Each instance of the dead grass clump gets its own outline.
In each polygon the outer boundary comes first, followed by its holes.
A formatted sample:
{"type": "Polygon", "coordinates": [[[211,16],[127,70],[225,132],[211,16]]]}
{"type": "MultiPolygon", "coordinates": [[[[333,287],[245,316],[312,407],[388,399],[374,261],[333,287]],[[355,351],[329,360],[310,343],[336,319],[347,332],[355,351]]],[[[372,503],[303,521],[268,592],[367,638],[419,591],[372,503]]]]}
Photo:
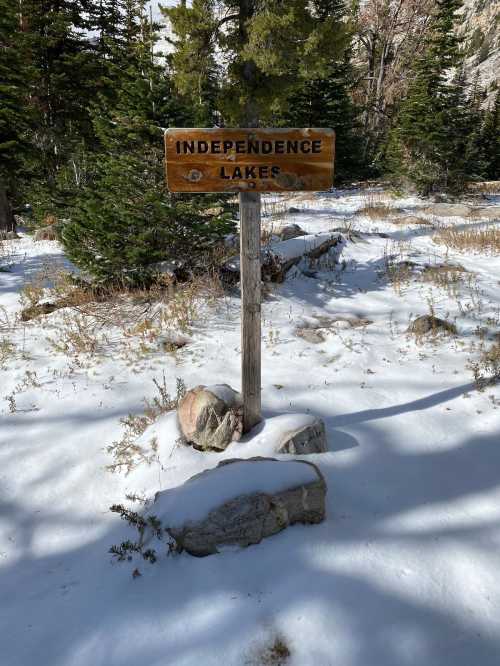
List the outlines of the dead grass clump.
{"type": "Polygon", "coordinates": [[[489,254],[500,254],[500,226],[487,225],[489,226],[474,227],[466,229],[458,229],[449,226],[441,228],[433,237],[434,243],[445,245],[448,249],[452,249],[460,251],[472,251],[481,252],[489,254]]]}
{"type": "Polygon", "coordinates": [[[169,392],[166,384],[165,373],[163,373],[162,382],[152,379],[156,389],[156,393],[152,399],[144,399],[145,412],[140,415],[130,414],[119,421],[125,427],[121,437],[106,448],[107,452],[113,456],[113,462],[106,468],[112,472],[123,471],[128,474],[141,463],[149,465],[158,460],[158,442],[155,437],[145,444],[137,441],[147,428],[155,422],[160,415],[176,410],[180,399],[186,394],[186,386],[182,379],[177,378],[176,395],[172,396],[169,392]]]}
{"type": "Polygon", "coordinates": [[[0,369],[5,368],[6,364],[15,357],[16,352],[16,348],[14,344],[6,337],[2,336],[0,339],[0,369]]]}
{"type": "Polygon", "coordinates": [[[398,214],[399,209],[393,207],[387,204],[379,203],[365,206],[357,211],[358,215],[362,215],[367,217],[373,220],[379,220],[386,219],[398,214]]]}
{"type": "Polygon", "coordinates": [[[82,355],[93,358],[101,352],[104,346],[109,343],[109,338],[107,334],[101,330],[98,335],[96,324],[92,319],[71,311],[67,311],[63,313],[55,337],[48,336],[47,340],[52,349],[58,353],[62,353],[70,357],[76,358],[82,355]]]}
{"type": "Polygon", "coordinates": [[[402,294],[404,289],[409,285],[417,266],[414,262],[407,258],[411,250],[411,244],[406,242],[398,241],[387,245],[384,249],[383,261],[384,263],[384,269],[378,273],[383,277],[384,275],[399,296],[402,294]]]}
{"type": "Polygon", "coordinates": [[[467,183],[466,187],[467,191],[485,194],[495,194],[500,192],[500,180],[490,181],[471,182],[467,183]]]}
{"type": "Polygon", "coordinates": [[[469,367],[472,371],[476,387],[481,390],[486,386],[500,381],[500,339],[492,345],[486,348],[483,343],[481,347],[479,358],[473,361],[469,362],[469,367]]]}
{"type": "Polygon", "coordinates": [[[464,274],[468,272],[462,266],[449,264],[439,264],[427,265],[419,274],[419,279],[425,283],[430,283],[444,290],[451,296],[456,296],[463,281],[464,274]]]}
{"type": "Polygon", "coordinates": [[[434,226],[432,222],[425,218],[419,216],[413,215],[404,215],[400,217],[391,218],[389,221],[393,224],[398,225],[408,225],[412,224],[419,225],[434,226]]]}
{"type": "Polygon", "coordinates": [[[372,220],[380,220],[392,217],[402,212],[400,209],[390,205],[387,200],[387,193],[381,190],[377,191],[370,191],[363,195],[364,206],[357,211],[357,215],[362,215],[366,216],[372,220]]]}
{"type": "Polygon", "coordinates": [[[245,664],[249,666],[286,666],[291,656],[291,652],[284,638],[277,635],[273,642],[269,645],[260,650],[257,656],[245,661],[245,664]]]}

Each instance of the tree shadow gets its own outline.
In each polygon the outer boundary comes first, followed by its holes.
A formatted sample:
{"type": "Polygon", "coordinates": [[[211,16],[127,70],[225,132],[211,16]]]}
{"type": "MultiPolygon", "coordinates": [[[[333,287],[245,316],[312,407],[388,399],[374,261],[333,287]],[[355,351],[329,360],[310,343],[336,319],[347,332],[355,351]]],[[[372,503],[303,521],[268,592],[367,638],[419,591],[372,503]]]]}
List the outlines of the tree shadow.
{"type": "Polygon", "coordinates": [[[35,662],[52,666],[112,666],[206,664],[242,664],[274,630],[285,635],[296,662],[304,666],[365,666],[372,663],[387,666],[470,664],[497,666],[500,655],[500,636],[493,634],[486,617],[494,617],[500,589],[473,586],[468,612],[453,588],[455,562],[457,576],[465,575],[461,567],[466,552],[474,556],[476,581],[481,576],[485,559],[494,556],[495,521],[468,521],[453,511],[458,502],[499,489],[500,449],[496,433],[471,436],[453,448],[403,452],[376,427],[379,420],[441,404],[472,388],[468,383],[408,403],[327,418],[328,426],[357,424],[367,445],[357,447],[356,454],[341,462],[336,452],[314,457],[329,484],[327,520],[319,526],[295,526],[251,548],[199,559],[188,556],[163,557],[154,565],[138,562],[111,565],[108,547],[133,535],[122,523],[88,517],[69,516],[59,498],[50,498],[45,509],[33,514],[22,499],[2,502],[2,512],[16,541],[16,554],[0,554],[1,632],[8,666],[29,666],[35,662]],[[39,534],[49,530],[80,532],[83,538],[65,546],[56,537],[51,548],[36,546],[39,534]],[[430,523],[405,521],[405,515],[436,507],[430,523]],[[142,575],[134,580],[130,573],[138,565],[142,575]]]}

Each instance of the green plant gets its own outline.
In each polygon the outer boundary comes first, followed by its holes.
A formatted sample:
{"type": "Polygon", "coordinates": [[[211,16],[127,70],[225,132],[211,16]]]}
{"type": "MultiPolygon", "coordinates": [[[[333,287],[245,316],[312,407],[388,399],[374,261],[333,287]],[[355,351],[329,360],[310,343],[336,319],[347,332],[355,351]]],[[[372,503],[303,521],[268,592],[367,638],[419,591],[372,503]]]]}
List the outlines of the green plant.
{"type": "MultiPolygon", "coordinates": [[[[145,548],[145,540],[149,541],[152,538],[162,541],[167,529],[163,527],[161,522],[156,516],[152,515],[145,517],[136,512],[129,509],[120,504],[115,504],[110,507],[110,511],[119,515],[128,525],[136,530],[138,535],[137,539],[133,541],[129,540],[125,540],[118,545],[112,545],[108,552],[112,554],[118,561],[131,561],[134,554],[139,554],[144,560],[154,563],[157,561],[157,554],[154,548],[145,548]]],[[[179,551],[174,540],[167,540],[167,554],[171,554],[179,551]]],[[[138,577],[134,570],[133,576],[138,577]]]]}

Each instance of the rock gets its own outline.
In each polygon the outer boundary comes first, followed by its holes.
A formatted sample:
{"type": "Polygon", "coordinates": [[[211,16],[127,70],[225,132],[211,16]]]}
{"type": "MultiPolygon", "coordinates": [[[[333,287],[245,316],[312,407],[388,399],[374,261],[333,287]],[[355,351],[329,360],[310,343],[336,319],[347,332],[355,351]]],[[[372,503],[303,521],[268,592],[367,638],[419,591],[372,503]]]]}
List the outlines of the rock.
{"type": "Polygon", "coordinates": [[[418,336],[424,335],[431,332],[435,333],[440,332],[446,332],[456,334],[457,332],[455,325],[432,315],[424,315],[416,318],[410,325],[407,331],[408,333],[412,333],[418,336]]]}
{"type": "Polygon", "coordinates": [[[0,240],[15,240],[20,238],[20,236],[14,231],[0,231],[0,240]]]}
{"type": "Polygon", "coordinates": [[[207,470],[192,478],[180,487],[158,493],[151,511],[160,520],[176,543],[178,548],[196,556],[204,556],[217,553],[222,546],[247,546],[260,543],[262,539],[271,536],[296,523],[309,524],[319,523],[325,519],[325,498],[327,487],[324,479],[317,466],[305,461],[280,461],[270,458],[253,458],[248,460],[236,459],[222,461],[215,469],[207,470]],[[242,487],[245,492],[229,497],[232,491],[242,487]],[[176,509],[180,505],[181,523],[176,516],[176,509]],[[197,503],[193,510],[190,506],[193,502],[197,503]],[[225,499],[217,503],[217,497],[225,499]]]}
{"type": "Polygon", "coordinates": [[[188,345],[190,341],[187,337],[177,333],[173,332],[168,332],[168,333],[160,337],[158,341],[162,349],[167,352],[174,352],[188,345]]]}
{"type": "Polygon", "coordinates": [[[470,215],[472,211],[471,207],[467,205],[458,203],[454,204],[448,203],[436,203],[424,209],[425,214],[434,215],[440,217],[448,217],[457,216],[466,217],[470,215]]]}
{"type": "Polygon", "coordinates": [[[284,241],[299,237],[306,236],[306,232],[302,230],[300,226],[296,224],[292,224],[284,226],[276,231],[276,236],[282,241],[284,241]]]}
{"type": "Polygon", "coordinates": [[[312,328],[302,327],[304,328],[297,328],[295,331],[296,335],[301,338],[312,344],[317,344],[321,343],[325,341],[325,337],[324,333],[320,330],[312,328]]]}
{"type": "Polygon", "coordinates": [[[305,425],[298,429],[285,434],[278,448],[278,453],[285,453],[301,455],[319,453],[323,453],[327,451],[327,443],[325,425],[322,419],[316,417],[311,424],[305,425]]]}
{"type": "Polygon", "coordinates": [[[179,403],[177,414],[181,433],[187,442],[202,450],[225,450],[231,442],[239,440],[243,430],[241,397],[236,391],[226,384],[210,386],[200,385],[188,391],[179,403]]]}
{"type": "Polygon", "coordinates": [[[301,210],[299,208],[291,206],[291,207],[288,208],[287,212],[290,214],[296,214],[301,212],[301,210]]]}
{"type": "Polygon", "coordinates": [[[22,310],[21,315],[21,321],[29,321],[41,315],[49,314],[60,308],[61,306],[55,303],[49,302],[44,302],[46,303],[41,303],[30,306],[22,310]]]}
{"type": "Polygon", "coordinates": [[[40,228],[35,231],[34,237],[34,241],[54,241],[58,239],[57,236],[56,225],[52,224],[52,225],[40,228]]]}

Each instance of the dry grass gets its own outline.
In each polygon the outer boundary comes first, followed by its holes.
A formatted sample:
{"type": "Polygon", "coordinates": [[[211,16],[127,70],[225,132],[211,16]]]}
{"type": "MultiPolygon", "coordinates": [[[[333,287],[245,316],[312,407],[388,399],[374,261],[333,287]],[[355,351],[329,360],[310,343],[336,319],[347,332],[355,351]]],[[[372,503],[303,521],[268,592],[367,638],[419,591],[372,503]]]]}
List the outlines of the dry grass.
{"type": "Polygon", "coordinates": [[[493,181],[471,182],[467,183],[467,191],[472,192],[486,194],[493,194],[500,193],[500,181],[496,180],[497,181],[493,181]]]}
{"type": "Polygon", "coordinates": [[[363,207],[357,210],[355,214],[365,216],[372,220],[380,220],[389,218],[401,213],[400,209],[390,205],[387,197],[387,193],[383,191],[371,191],[364,194],[363,199],[364,203],[363,207]]]}
{"type": "Polygon", "coordinates": [[[434,226],[432,222],[429,220],[420,216],[414,215],[404,215],[399,217],[394,217],[389,220],[392,224],[399,225],[406,225],[413,224],[417,225],[434,226]]]}
{"type": "Polygon", "coordinates": [[[245,660],[245,666],[286,666],[291,656],[291,652],[284,638],[280,636],[276,636],[273,641],[269,645],[262,648],[255,657],[245,660]]]}
{"type": "Polygon", "coordinates": [[[457,297],[459,292],[459,288],[463,283],[464,277],[467,272],[462,266],[444,263],[442,264],[432,264],[425,266],[423,270],[417,274],[420,281],[424,283],[430,283],[446,291],[450,296],[457,297]]]}
{"type": "Polygon", "coordinates": [[[163,373],[162,380],[152,379],[156,389],[156,394],[150,399],[144,399],[144,413],[140,415],[129,414],[120,421],[124,428],[121,438],[107,447],[107,451],[113,458],[113,462],[106,468],[112,472],[123,471],[127,474],[139,465],[143,463],[150,465],[154,462],[158,462],[158,442],[154,437],[146,444],[139,444],[138,439],[150,425],[154,423],[159,416],[177,409],[178,402],[185,395],[186,387],[182,379],[177,378],[176,395],[172,396],[169,392],[166,384],[165,373],[163,373]]]}
{"type": "Polygon", "coordinates": [[[500,339],[487,347],[482,340],[479,357],[475,360],[469,362],[469,368],[471,369],[477,388],[481,390],[486,386],[497,383],[500,379],[500,339]]]}
{"type": "Polygon", "coordinates": [[[457,229],[451,226],[443,227],[434,235],[432,240],[438,244],[444,245],[449,249],[457,250],[462,252],[471,251],[495,255],[500,254],[500,227],[495,225],[486,225],[464,229],[457,229]]]}
{"type": "Polygon", "coordinates": [[[162,276],[148,289],[131,291],[117,286],[97,291],[77,282],[67,273],[56,271],[49,274],[44,270],[25,286],[21,295],[21,302],[24,307],[21,318],[31,326],[40,324],[39,316],[54,313],[43,327],[53,329],[47,339],[53,351],[68,356],[77,367],[83,367],[82,362],[96,361],[108,354],[125,359],[130,366],[149,354],[161,351],[174,352],[187,344],[186,334],[190,332],[195,323],[203,322],[211,309],[220,303],[225,291],[216,269],[208,269],[201,275],[194,276],[188,281],[178,284],[162,276]]]}

